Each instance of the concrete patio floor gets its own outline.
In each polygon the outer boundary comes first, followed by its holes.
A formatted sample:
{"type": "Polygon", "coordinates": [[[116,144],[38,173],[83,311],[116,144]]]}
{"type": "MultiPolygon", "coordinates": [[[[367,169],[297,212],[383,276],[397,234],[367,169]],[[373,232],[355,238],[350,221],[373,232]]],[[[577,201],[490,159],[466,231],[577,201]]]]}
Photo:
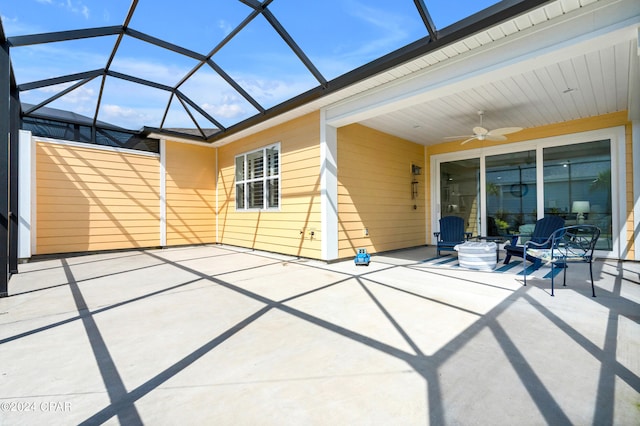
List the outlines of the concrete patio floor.
{"type": "Polygon", "coordinates": [[[42,260],[20,265],[20,272],[9,281],[10,298],[0,299],[0,424],[159,424],[279,425],[283,424],[478,425],[607,425],[640,425],[640,264],[632,262],[595,261],[596,298],[591,297],[587,265],[572,265],[567,276],[568,287],[557,286],[555,298],[550,296],[550,280],[532,278],[524,288],[518,267],[511,273],[476,272],[457,268],[435,268],[420,262],[435,255],[431,246],[373,256],[370,267],[356,266],[352,260],[332,264],[223,246],[201,246],[170,249],[107,253],[42,260]]]}

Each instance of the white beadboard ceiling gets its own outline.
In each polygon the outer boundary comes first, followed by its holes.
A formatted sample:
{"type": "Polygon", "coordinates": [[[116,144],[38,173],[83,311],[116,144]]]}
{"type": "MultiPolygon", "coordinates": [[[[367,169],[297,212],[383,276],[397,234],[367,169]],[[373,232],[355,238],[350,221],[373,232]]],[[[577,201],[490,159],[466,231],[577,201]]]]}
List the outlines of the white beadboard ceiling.
{"type": "Polygon", "coordinates": [[[462,40],[352,86],[224,139],[216,144],[223,144],[272,125],[321,108],[326,108],[329,125],[340,126],[357,123],[424,145],[442,144],[446,137],[472,134],[471,129],[479,124],[478,110],[485,111],[483,126],[489,129],[514,126],[529,128],[632,109],[633,96],[640,97],[640,73],[638,69],[640,14],[640,2],[636,0],[558,0],[538,9],[462,40]]]}
{"type": "Polygon", "coordinates": [[[425,145],[437,144],[450,136],[470,134],[473,127],[479,124],[478,110],[484,110],[483,126],[489,129],[514,126],[529,128],[627,110],[629,97],[630,58],[634,51],[633,41],[625,41],[596,51],[569,58],[562,61],[521,73],[508,76],[498,81],[491,82],[458,92],[360,121],[363,125],[425,145]]]}
{"type": "MultiPolygon", "coordinates": [[[[540,53],[526,54],[498,71],[487,72],[484,81],[474,84],[464,80],[448,85],[449,91],[435,96],[426,91],[423,95],[426,99],[423,103],[415,100],[405,107],[399,101],[397,109],[359,120],[360,124],[425,145],[442,143],[446,137],[472,134],[471,129],[479,124],[478,110],[484,110],[483,127],[490,129],[505,127],[531,128],[630,109],[631,89],[630,81],[640,79],[637,67],[632,66],[639,53],[638,35],[640,2],[560,0],[450,46],[416,61],[428,64],[423,72],[434,66],[446,66],[447,62],[484,48],[486,52],[479,54],[491,55],[490,44],[502,44],[497,49],[511,48],[507,41],[511,37],[520,37],[522,43],[529,43],[534,52],[540,42],[540,53]],[[553,32],[567,35],[558,37],[555,45],[543,47],[545,37],[554,37],[553,32]],[[616,15],[610,22],[599,16],[616,15]],[[593,35],[589,33],[588,25],[593,25],[593,35]]],[[[412,69],[413,63],[405,71],[412,69]]]]}

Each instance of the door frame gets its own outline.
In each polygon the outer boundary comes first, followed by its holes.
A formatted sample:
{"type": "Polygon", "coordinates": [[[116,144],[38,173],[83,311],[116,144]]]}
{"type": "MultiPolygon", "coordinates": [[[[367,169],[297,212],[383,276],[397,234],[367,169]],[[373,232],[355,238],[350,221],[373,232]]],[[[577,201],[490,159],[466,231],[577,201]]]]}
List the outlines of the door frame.
{"type": "MultiPolygon", "coordinates": [[[[536,150],[536,165],[543,165],[543,148],[575,145],[588,142],[609,139],[611,144],[612,237],[612,247],[611,251],[596,250],[596,256],[602,258],[625,259],[630,248],[627,242],[627,235],[626,163],[625,126],[617,126],[609,128],[530,140],[526,141],[434,155],[430,156],[431,210],[431,230],[437,230],[440,216],[440,167],[441,163],[474,158],[480,158],[480,199],[481,231],[482,235],[486,235],[486,172],[485,161],[487,156],[497,155],[517,151],[536,150]]],[[[537,206],[538,218],[544,216],[544,172],[543,167],[536,167],[537,206]]],[[[436,244],[432,231],[426,240],[430,244],[436,244]]]]}

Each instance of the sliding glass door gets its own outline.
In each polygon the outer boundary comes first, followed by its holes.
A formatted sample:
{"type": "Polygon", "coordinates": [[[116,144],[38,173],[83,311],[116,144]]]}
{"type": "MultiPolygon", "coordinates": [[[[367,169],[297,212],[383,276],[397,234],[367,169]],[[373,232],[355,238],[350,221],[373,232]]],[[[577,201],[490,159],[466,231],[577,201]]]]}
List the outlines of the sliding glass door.
{"type": "Polygon", "coordinates": [[[439,162],[439,217],[454,215],[465,219],[467,231],[475,235],[507,238],[512,235],[517,234],[525,238],[533,232],[536,220],[548,215],[557,215],[563,218],[567,226],[577,224],[593,224],[602,229],[597,250],[619,252],[614,248],[615,238],[614,225],[619,197],[613,193],[612,178],[614,144],[609,138],[584,143],[552,144],[547,141],[538,144],[530,143],[525,150],[507,153],[501,152],[499,147],[481,152],[474,158],[455,159],[439,162]]]}
{"type": "Polygon", "coordinates": [[[536,154],[535,150],[526,151],[499,155],[487,156],[485,161],[486,167],[486,208],[487,226],[486,231],[488,236],[505,236],[515,233],[528,233],[528,229],[520,228],[536,222],[537,217],[536,154]]]}
{"type": "Polygon", "coordinates": [[[544,149],[544,174],[545,214],[554,214],[563,217],[567,226],[581,223],[597,225],[601,230],[601,235],[598,241],[597,249],[610,250],[612,247],[612,202],[611,179],[611,149],[609,140],[580,144],[568,151],[565,147],[553,147],[544,149]]]}
{"type": "Polygon", "coordinates": [[[440,167],[440,192],[441,196],[440,211],[440,217],[452,215],[461,217],[465,220],[466,232],[470,232],[474,235],[479,235],[480,223],[480,159],[476,158],[472,159],[442,163],[440,167]]]}

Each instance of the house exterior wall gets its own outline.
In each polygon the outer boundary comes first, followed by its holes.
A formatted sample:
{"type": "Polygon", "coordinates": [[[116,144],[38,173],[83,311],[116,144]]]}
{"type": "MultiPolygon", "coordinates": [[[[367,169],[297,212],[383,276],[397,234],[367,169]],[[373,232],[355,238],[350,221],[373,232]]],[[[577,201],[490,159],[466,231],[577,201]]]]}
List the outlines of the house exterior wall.
{"type": "Polygon", "coordinates": [[[218,148],[218,243],[251,248],[310,258],[321,258],[320,175],[320,150],[319,146],[320,128],[319,113],[312,113],[290,121],[218,148]],[[280,142],[280,209],[273,210],[236,211],[235,170],[235,156],[267,146],[280,142]]]}
{"type": "Polygon", "coordinates": [[[159,187],[159,159],[157,155],[147,155],[66,144],[39,141],[35,143],[36,167],[36,213],[35,254],[77,252],[158,246],[160,242],[159,235],[160,212],[159,187]]]}
{"type": "MultiPolygon", "coordinates": [[[[34,255],[43,254],[208,243],[220,243],[318,259],[322,258],[321,245],[320,122],[318,113],[312,113],[215,149],[210,147],[169,141],[165,143],[166,243],[161,239],[162,201],[160,157],[156,155],[35,139],[34,255]],[[277,211],[235,211],[234,156],[280,142],[281,156],[281,205],[277,211]]],[[[371,253],[421,245],[429,241],[432,210],[430,175],[431,156],[480,147],[479,142],[471,142],[463,147],[457,142],[424,147],[354,123],[337,130],[338,186],[338,258],[351,258],[357,248],[364,247],[371,253]],[[417,176],[419,197],[413,201],[411,194],[411,164],[422,167],[422,174],[417,176]]],[[[625,111],[606,115],[525,130],[509,136],[510,142],[519,142],[621,126],[625,128],[626,178],[620,187],[626,192],[626,259],[635,259],[632,141],[632,126],[625,111]]],[[[483,146],[500,145],[486,141],[483,146]]]]}
{"type": "Polygon", "coordinates": [[[165,171],[166,175],[166,246],[190,244],[215,243],[216,239],[215,195],[216,181],[216,150],[210,147],[167,141],[165,145],[166,149],[165,171]]]}
{"type": "Polygon", "coordinates": [[[356,248],[366,248],[371,253],[421,245],[425,244],[425,184],[424,147],[357,124],[338,128],[338,252],[340,258],[355,256],[356,248]],[[412,199],[411,184],[414,177],[418,182],[418,198],[412,199]],[[412,163],[422,168],[422,175],[413,176],[411,172],[412,163]],[[364,235],[367,228],[369,235],[364,235]]]}
{"type": "MultiPolygon", "coordinates": [[[[628,121],[628,115],[626,111],[592,117],[528,129],[509,135],[509,143],[521,142],[557,136],[569,135],[577,133],[622,126],[625,128],[625,148],[626,156],[624,160],[626,169],[626,177],[625,182],[621,182],[621,187],[626,193],[626,207],[625,218],[627,229],[627,259],[635,259],[635,253],[634,239],[633,180],[634,166],[632,160],[632,123],[628,121]]],[[[454,141],[427,147],[427,164],[431,165],[431,156],[485,147],[498,146],[505,143],[488,141],[473,141],[461,146],[459,141],[454,141]]],[[[433,222],[428,219],[427,227],[433,222]]],[[[427,200],[432,200],[429,193],[427,200]]],[[[433,231],[428,228],[428,235],[433,231]]],[[[429,207],[428,211],[434,210],[429,207]]]]}

